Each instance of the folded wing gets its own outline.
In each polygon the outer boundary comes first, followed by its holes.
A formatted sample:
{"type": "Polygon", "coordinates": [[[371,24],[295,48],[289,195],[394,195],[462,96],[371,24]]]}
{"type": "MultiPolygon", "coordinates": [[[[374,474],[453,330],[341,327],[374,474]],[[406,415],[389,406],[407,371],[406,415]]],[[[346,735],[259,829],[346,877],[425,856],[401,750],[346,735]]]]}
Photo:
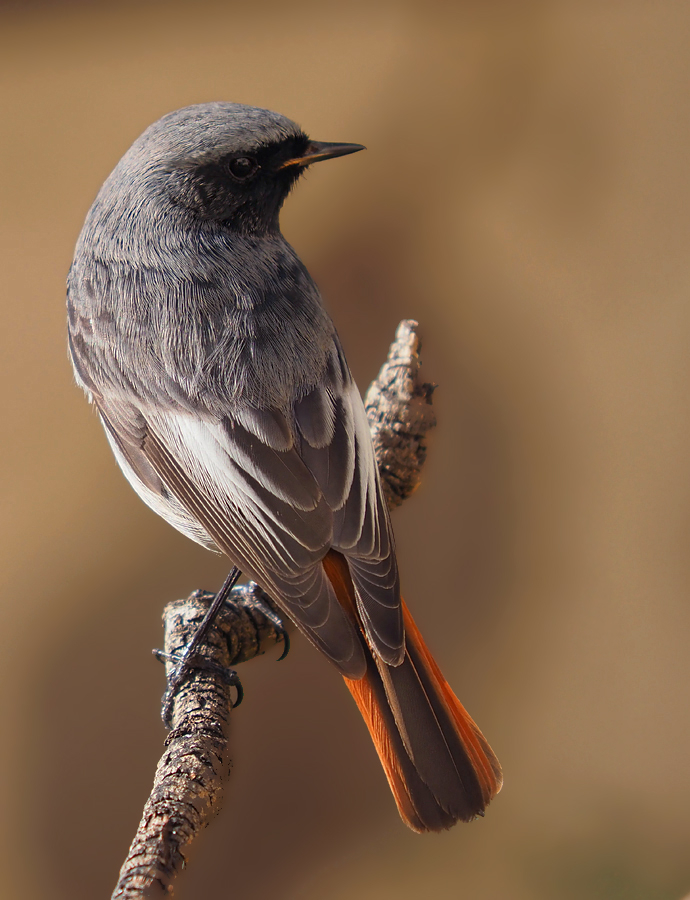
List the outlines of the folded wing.
{"type": "Polygon", "coordinates": [[[134,404],[112,397],[94,396],[111,443],[125,474],[145,502],[177,528],[201,543],[221,549],[246,574],[267,590],[302,630],[348,678],[361,678],[366,666],[361,637],[338,602],[321,563],[330,547],[341,551],[350,566],[365,634],[378,656],[394,666],[404,657],[404,642],[394,547],[363,406],[339,347],[334,345],[329,364],[318,385],[286,412],[247,407],[231,410],[223,417],[192,413],[178,408],[134,404]]]}

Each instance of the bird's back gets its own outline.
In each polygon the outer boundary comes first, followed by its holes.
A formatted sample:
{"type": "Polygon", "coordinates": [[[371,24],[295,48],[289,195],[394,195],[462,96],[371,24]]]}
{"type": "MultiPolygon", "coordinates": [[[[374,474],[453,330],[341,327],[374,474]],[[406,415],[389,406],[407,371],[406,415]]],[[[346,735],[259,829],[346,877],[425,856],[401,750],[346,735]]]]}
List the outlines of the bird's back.
{"type": "Polygon", "coordinates": [[[157,230],[155,220],[147,227],[145,209],[124,242],[100,203],[95,205],[86,222],[68,280],[69,335],[72,354],[78,376],[87,388],[98,393],[125,390],[150,400],[223,414],[243,405],[286,410],[318,382],[333,346],[335,330],[309,273],[280,233],[261,236],[232,235],[212,223],[194,227],[183,221],[180,228],[157,230]]]}

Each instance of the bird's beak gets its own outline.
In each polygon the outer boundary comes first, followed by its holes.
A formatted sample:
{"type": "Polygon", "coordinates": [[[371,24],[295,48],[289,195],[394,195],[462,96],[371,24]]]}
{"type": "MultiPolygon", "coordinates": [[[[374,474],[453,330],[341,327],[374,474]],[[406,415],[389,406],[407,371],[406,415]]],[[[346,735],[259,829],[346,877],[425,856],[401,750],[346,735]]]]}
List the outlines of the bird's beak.
{"type": "Polygon", "coordinates": [[[282,163],[278,168],[281,169],[292,166],[304,167],[318,161],[346,155],[366,149],[363,145],[357,144],[339,143],[319,142],[311,141],[303,155],[288,160],[282,163]]]}

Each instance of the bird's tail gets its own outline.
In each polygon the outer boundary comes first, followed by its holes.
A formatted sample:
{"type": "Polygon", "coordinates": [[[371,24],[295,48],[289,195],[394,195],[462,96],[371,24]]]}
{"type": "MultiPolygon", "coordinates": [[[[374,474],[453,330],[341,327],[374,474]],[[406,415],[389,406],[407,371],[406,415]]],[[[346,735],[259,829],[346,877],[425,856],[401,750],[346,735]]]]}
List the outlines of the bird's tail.
{"type": "MultiPolygon", "coordinates": [[[[459,821],[469,821],[480,815],[502,785],[501,769],[496,757],[480,731],[446,682],[403,602],[406,649],[404,660],[399,666],[389,666],[376,657],[367,646],[367,671],[361,680],[344,679],[366,723],[387,777],[401,816],[408,826],[418,832],[444,830],[459,821]]],[[[345,558],[332,550],[324,560],[324,566],[340,603],[358,622],[364,636],[356,605],[354,590],[345,558]]]]}

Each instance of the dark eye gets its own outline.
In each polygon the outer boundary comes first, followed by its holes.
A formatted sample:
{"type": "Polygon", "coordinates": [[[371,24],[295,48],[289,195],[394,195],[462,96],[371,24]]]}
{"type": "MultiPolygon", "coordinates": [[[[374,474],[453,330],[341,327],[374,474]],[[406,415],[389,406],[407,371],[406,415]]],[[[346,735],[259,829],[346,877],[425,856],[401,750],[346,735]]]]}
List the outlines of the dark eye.
{"type": "Polygon", "coordinates": [[[258,167],[257,161],[251,157],[238,157],[230,161],[229,168],[232,175],[239,180],[245,180],[254,174],[258,167]]]}

